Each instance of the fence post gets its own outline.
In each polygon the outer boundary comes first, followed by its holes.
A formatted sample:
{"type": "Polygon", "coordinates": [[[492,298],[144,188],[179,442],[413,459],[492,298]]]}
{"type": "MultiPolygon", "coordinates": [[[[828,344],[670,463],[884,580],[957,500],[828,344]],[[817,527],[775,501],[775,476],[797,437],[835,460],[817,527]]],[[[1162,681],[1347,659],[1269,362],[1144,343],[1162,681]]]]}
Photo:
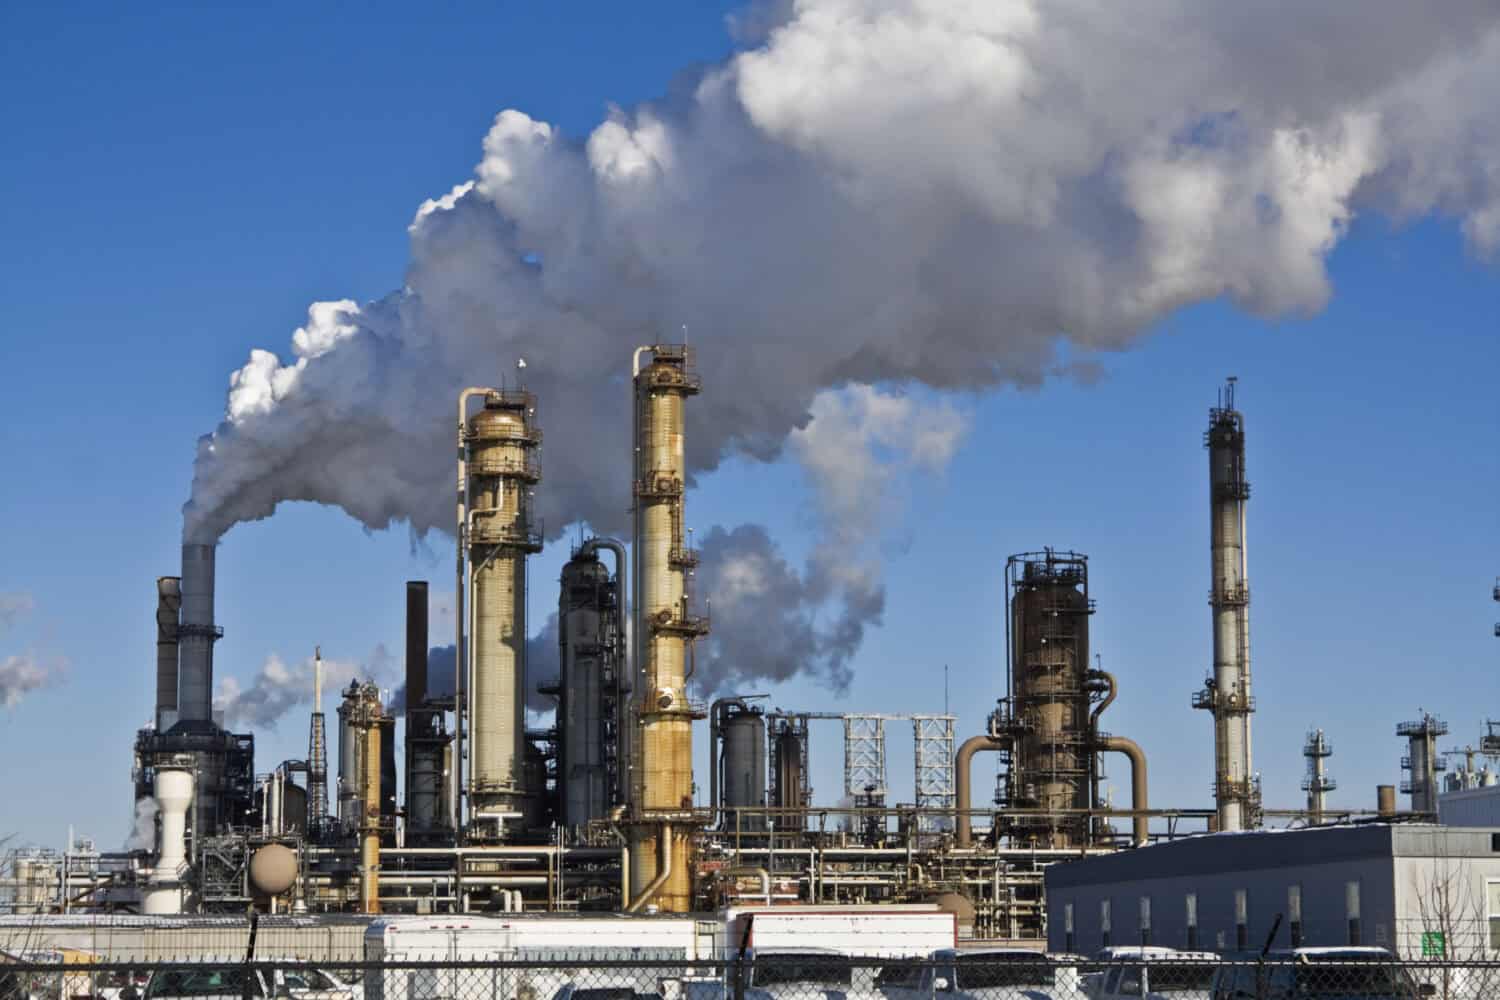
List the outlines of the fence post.
{"type": "Polygon", "coordinates": [[[744,970],[744,964],[754,918],[754,914],[745,914],[745,925],[734,961],[732,976],[732,1000],[744,1000],[745,985],[744,970]]]}

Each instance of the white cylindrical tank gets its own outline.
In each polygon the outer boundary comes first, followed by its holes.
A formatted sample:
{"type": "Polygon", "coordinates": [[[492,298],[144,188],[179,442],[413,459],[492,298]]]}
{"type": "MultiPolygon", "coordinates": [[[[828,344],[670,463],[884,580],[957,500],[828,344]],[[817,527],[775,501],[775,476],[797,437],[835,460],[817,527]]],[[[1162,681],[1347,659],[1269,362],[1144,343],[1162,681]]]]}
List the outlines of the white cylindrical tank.
{"type": "Polygon", "coordinates": [[[194,791],[194,776],[190,770],[170,768],[157,771],[155,778],[155,796],[158,807],[159,834],[157,863],[150,877],[150,885],[143,898],[142,911],[147,914],[173,914],[182,912],[183,896],[181,877],[187,862],[186,822],[194,791]]]}

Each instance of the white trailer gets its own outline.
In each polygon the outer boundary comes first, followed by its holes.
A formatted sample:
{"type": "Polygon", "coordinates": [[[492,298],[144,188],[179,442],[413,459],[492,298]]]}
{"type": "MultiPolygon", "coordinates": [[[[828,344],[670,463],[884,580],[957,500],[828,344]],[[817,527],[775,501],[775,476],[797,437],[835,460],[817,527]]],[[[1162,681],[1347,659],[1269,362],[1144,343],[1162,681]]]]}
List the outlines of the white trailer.
{"type": "MultiPolygon", "coordinates": [[[[678,917],[588,916],[511,916],[489,917],[456,915],[378,920],[366,931],[366,959],[394,963],[514,962],[519,963],[611,961],[653,962],[712,958],[720,923],[678,917]]],[[[605,969],[499,968],[481,965],[470,967],[396,968],[366,982],[366,1000],[548,1000],[562,987],[577,980],[579,985],[630,986],[638,992],[663,993],[663,980],[681,980],[682,969],[605,969]]]]}
{"type": "Polygon", "coordinates": [[[736,907],[723,912],[724,935],[721,941],[722,954],[733,958],[744,945],[748,955],[758,949],[783,953],[808,950],[852,957],[895,958],[926,957],[935,951],[957,947],[957,916],[953,913],[940,910],[931,905],[908,904],[904,905],[736,907]]]}

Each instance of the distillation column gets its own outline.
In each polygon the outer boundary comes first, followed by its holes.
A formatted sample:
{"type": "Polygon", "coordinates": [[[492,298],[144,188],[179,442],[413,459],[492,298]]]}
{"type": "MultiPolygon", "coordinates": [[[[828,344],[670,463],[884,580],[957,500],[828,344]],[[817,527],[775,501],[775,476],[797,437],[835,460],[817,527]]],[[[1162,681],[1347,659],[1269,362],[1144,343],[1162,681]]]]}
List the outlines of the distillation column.
{"type": "Polygon", "coordinates": [[[565,826],[577,826],[605,818],[618,797],[618,726],[621,704],[624,630],[620,595],[626,564],[623,544],[609,538],[585,541],[562,570],[559,604],[560,683],[555,692],[559,695],[560,781],[563,790],[562,817],[565,826]],[[601,548],[614,552],[615,570],[613,578],[597,554],[601,548]]]}
{"type": "Polygon", "coordinates": [[[464,531],[468,557],[469,607],[468,675],[469,679],[469,838],[482,839],[496,837],[506,822],[530,818],[538,789],[527,789],[525,777],[525,736],[526,556],[543,548],[530,512],[532,488],[540,479],[538,456],[541,434],[533,426],[536,398],[526,390],[486,391],[483,406],[465,425],[467,500],[464,531]]]}
{"type": "Polygon", "coordinates": [[[1408,755],[1401,760],[1401,767],[1409,773],[1409,777],[1401,783],[1401,791],[1411,796],[1411,810],[1416,813],[1436,814],[1438,807],[1438,773],[1446,770],[1446,762],[1437,751],[1437,738],[1450,732],[1448,725],[1425,711],[1420,720],[1403,722],[1397,726],[1397,735],[1408,740],[1408,755]]]}
{"type": "Polygon", "coordinates": [[[1211,602],[1213,625],[1213,671],[1202,690],[1193,694],[1193,707],[1210,711],[1215,722],[1215,791],[1218,830],[1229,832],[1258,826],[1259,790],[1252,769],[1250,716],[1256,706],[1251,692],[1245,509],[1251,490],[1245,474],[1245,428],[1243,415],[1234,408],[1235,378],[1230,378],[1221,396],[1220,406],[1211,409],[1205,440],[1209,455],[1211,518],[1211,602]]]}
{"type": "Polygon", "coordinates": [[[1322,729],[1309,732],[1302,752],[1307,762],[1307,770],[1301,786],[1307,794],[1308,825],[1318,825],[1323,822],[1326,810],[1326,793],[1336,788],[1336,781],[1326,773],[1326,760],[1332,753],[1332,748],[1322,729]]]}
{"type": "Polygon", "coordinates": [[[708,619],[694,615],[689,606],[688,577],[697,557],[685,543],[684,510],[685,467],[683,411],[685,398],[700,391],[701,383],[691,367],[691,351],[684,345],[657,345],[636,350],[634,372],[635,467],[634,472],[634,562],[636,573],[633,634],[635,682],[633,686],[634,736],[632,742],[631,911],[653,905],[665,912],[687,912],[692,905],[691,826],[698,821],[692,810],[692,720],[703,716],[689,704],[686,688],[694,641],[708,632],[708,619]],[[650,365],[641,367],[642,355],[651,355],[650,365]]]}

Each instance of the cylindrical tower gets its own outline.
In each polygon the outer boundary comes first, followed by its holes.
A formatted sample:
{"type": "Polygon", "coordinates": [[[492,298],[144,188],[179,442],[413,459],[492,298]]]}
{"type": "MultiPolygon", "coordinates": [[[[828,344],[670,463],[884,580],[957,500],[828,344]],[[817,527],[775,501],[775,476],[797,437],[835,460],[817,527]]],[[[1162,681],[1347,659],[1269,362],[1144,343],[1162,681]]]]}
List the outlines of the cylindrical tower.
{"type": "Polygon", "coordinates": [[[617,776],[617,733],[623,651],[623,634],[619,585],[625,563],[623,545],[610,539],[591,539],[578,549],[562,571],[559,601],[560,685],[559,718],[563,823],[572,827],[605,817],[615,799],[617,776]],[[616,571],[613,578],[598,556],[599,548],[608,548],[615,553],[616,571]]]}
{"type": "Polygon", "coordinates": [[[1213,670],[1203,690],[1194,694],[1192,706],[1212,712],[1215,724],[1215,790],[1218,830],[1225,832],[1251,828],[1259,823],[1259,788],[1252,769],[1250,716],[1255,707],[1251,690],[1245,509],[1251,491],[1245,472],[1245,427],[1243,415],[1234,408],[1235,379],[1231,377],[1222,393],[1219,407],[1212,408],[1205,443],[1209,453],[1211,518],[1211,602],[1213,625],[1213,670]]]}
{"type": "Polygon", "coordinates": [[[222,636],[222,630],[214,624],[215,546],[211,544],[183,544],[182,549],[182,574],[180,579],[181,621],[177,629],[180,662],[177,705],[179,722],[212,723],[213,643],[222,636]]]}
{"type": "Polygon", "coordinates": [[[360,811],[359,824],[360,864],[359,868],[361,912],[369,914],[379,913],[379,854],[381,837],[387,830],[387,822],[382,812],[382,788],[386,757],[382,749],[383,735],[393,720],[384,711],[376,684],[368,683],[354,688],[348,701],[350,724],[358,734],[360,747],[359,774],[360,811]]]}
{"type": "Polygon", "coordinates": [[[1086,845],[1089,841],[1089,819],[1085,812],[1066,814],[1063,810],[1089,810],[1093,797],[1093,737],[1090,720],[1089,655],[1089,617],[1095,609],[1088,590],[1087,557],[1077,553],[1048,550],[1011,556],[1007,562],[1010,698],[999,722],[1013,749],[1006,784],[1006,804],[1013,807],[1059,811],[1055,815],[1010,820],[1007,825],[1013,839],[1036,846],[1062,848],[1086,845]]]}
{"type": "Polygon", "coordinates": [[[762,831],[765,826],[765,815],[743,815],[736,822],[730,809],[762,809],[766,803],[767,750],[765,720],[761,711],[738,699],[732,699],[715,703],[719,709],[716,727],[720,735],[719,770],[720,806],[727,811],[723,829],[733,831],[762,831]]]}
{"type": "Polygon", "coordinates": [[[337,815],[340,833],[347,835],[358,829],[362,813],[361,796],[363,745],[363,733],[356,723],[358,717],[360,700],[360,685],[352,680],[350,685],[343,693],[343,698],[337,712],[339,719],[339,747],[337,815]]]}
{"type": "Polygon", "coordinates": [[[155,777],[155,795],[157,803],[159,828],[156,865],[142,900],[142,912],[148,914],[173,914],[182,912],[183,894],[181,874],[187,862],[187,815],[194,795],[194,774],[187,768],[164,767],[157,770],[155,777]]]}
{"type": "Polygon", "coordinates": [[[1411,795],[1411,811],[1418,813],[1437,814],[1438,773],[1446,770],[1446,761],[1437,751],[1437,738],[1448,733],[1448,725],[1425,711],[1420,720],[1403,722],[1397,726],[1397,735],[1408,740],[1408,754],[1401,761],[1401,768],[1409,772],[1409,777],[1401,782],[1401,792],[1411,795]]]}
{"type": "MultiPolygon", "coordinates": [[[[806,763],[808,751],[806,717],[799,717],[773,716],[769,736],[771,788],[769,794],[770,805],[780,810],[806,810],[810,801],[806,763]]],[[[805,829],[805,814],[779,813],[775,820],[775,828],[781,831],[805,829]]]]}
{"type": "Polygon", "coordinates": [[[525,737],[526,557],[542,548],[541,538],[530,512],[532,488],[540,479],[537,451],[542,437],[533,425],[536,400],[530,392],[517,390],[487,392],[483,408],[468,419],[465,431],[468,504],[465,531],[468,554],[470,624],[468,648],[470,678],[469,837],[490,838],[502,825],[475,820],[482,814],[527,814],[538,789],[528,789],[525,774],[525,737]]]}
{"type": "Polygon", "coordinates": [[[322,707],[322,665],[320,648],[315,647],[314,670],[314,690],[313,711],[310,718],[308,765],[307,808],[305,831],[311,838],[316,839],[322,835],[325,829],[327,816],[327,758],[326,737],[322,707]]]}
{"type": "Polygon", "coordinates": [[[685,541],[684,492],[687,477],[684,450],[684,400],[702,388],[686,345],[656,345],[636,351],[634,378],[635,462],[634,474],[635,644],[633,699],[636,735],[632,743],[635,822],[631,850],[633,907],[653,904],[665,912],[686,912],[691,906],[690,842],[692,818],[682,815],[692,809],[692,719],[703,716],[689,705],[686,684],[694,641],[708,632],[708,621],[690,608],[688,581],[697,557],[685,541]],[[650,365],[641,366],[642,355],[650,353],[650,365]],[[669,870],[662,871],[663,860],[670,857],[669,870]]]}
{"type": "Polygon", "coordinates": [[[406,843],[416,846],[432,840],[446,824],[446,815],[442,808],[443,753],[447,740],[442,711],[428,705],[428,585],[426,581],[408,581],[406,585],[406,631],[405,642],[406,706],[405,761],[406,843]]]}
{"type": "Polygon", "coordinates": [[[158,630],[157,649],[156,730],[163,733],[176,721],[178,708],[178,629],[182,599],[180,577],[160,577],[157,581],[158,600],[156,617],[158,630]]]}
{"type": "Polygon", "coordinates": [[[1336,781],[1326,773],[1326,760],[1332,753],[1332,749],[1322,730],[1318,729],[1309,733],[1303,751],[1307,764],[1307,771],[1301,786],[1307,793],[1307,805],[1308,821],[1311,826],[1323,823],[1326,808],[1326,793],[1336,788],[1336,781]]]}

